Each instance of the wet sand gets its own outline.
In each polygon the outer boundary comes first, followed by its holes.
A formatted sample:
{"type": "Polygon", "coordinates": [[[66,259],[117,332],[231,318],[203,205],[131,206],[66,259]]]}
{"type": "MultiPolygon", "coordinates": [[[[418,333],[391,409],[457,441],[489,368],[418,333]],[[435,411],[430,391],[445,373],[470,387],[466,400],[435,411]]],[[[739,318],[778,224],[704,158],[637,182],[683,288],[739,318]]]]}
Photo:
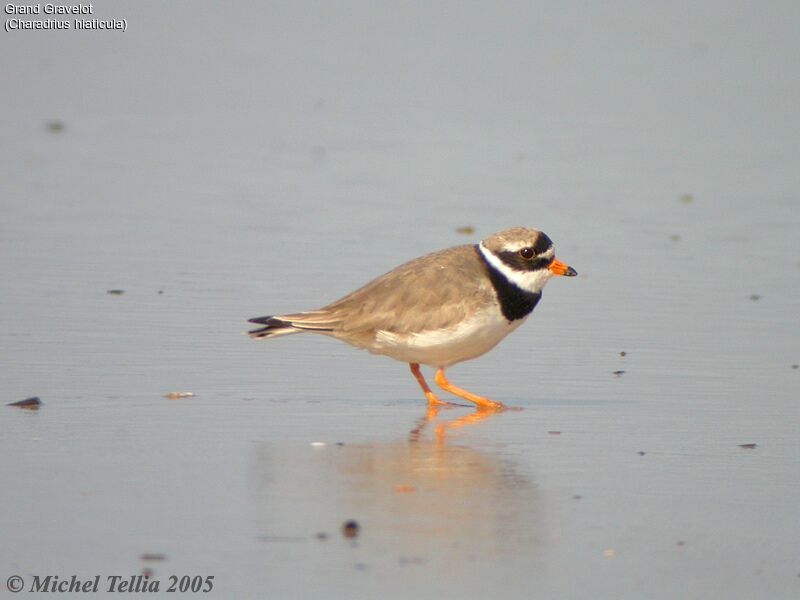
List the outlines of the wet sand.
{"type": "Polygon", "coordinates": [[[410,9],[372,10],[354,4],[331,13],[281,6],[255,14],[230,6],[223,29],[218,13],[140,4],[96,5],[105,16],[129,18],[127,33],[19,32],[2,36],[4,104],[0,145],[0,315],[3,404],[39,396],[38,411],[0,405],[0,587],[10,575],[149,575],[165,588],[169,575],[214,576],[213,598],[796,598],[800,593],[800,439],[797,434],[800,347],[798,91],[786,77],[786,57],[798,54],[794,4],[731,9],[714,3],[687,11],[614,5],[605,12],[573,14],[555,4],[532,9],[428,8],[421,20],[410,9]],[[318,307],[415,255],[478,239],[513,224],[541,227],[579,277],[551,281],[531,319],[492,352],[448,371],[453,383],[523,409],[480,419],[466,406],[430,414],[406,366],[309,335],[256,343],[243,336],[247,317],[318,307]],[[350,538],[342,528],[351,519],[359,526],[350,538]]]}

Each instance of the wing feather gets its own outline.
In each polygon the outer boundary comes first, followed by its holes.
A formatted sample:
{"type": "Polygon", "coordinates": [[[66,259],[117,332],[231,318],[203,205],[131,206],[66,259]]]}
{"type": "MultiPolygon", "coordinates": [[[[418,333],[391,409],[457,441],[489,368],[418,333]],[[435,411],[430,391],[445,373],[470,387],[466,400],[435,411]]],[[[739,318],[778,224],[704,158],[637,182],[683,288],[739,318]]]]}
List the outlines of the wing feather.
{"type": "Polygon", "coordinates": [[[470,314],[476,301],[493,300],[493,291],[489,278],[476,276],[486,269],[474,246],[465,245],[444,250],[415,259],[372,281],[361,288],[317,311],[319,320],[323,321],[322,314],[328,313],[327,325],[334,324],[334,334],[373,334],[378,331],[405,333],[444,329],[454,326],[470,314]]]}

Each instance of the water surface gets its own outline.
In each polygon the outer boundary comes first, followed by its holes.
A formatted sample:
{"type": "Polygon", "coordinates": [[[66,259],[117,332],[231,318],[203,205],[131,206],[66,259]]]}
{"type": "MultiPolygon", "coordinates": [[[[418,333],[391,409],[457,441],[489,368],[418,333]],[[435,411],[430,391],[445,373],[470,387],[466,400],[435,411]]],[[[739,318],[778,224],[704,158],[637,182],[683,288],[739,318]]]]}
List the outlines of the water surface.
{"type": "Polygon", "coordinates": [[[800,444],[797,436],[800,321],[798,90],[787,61],[799,51],[792,3],[737,9],[714,2],[691,8],[614,4],[586,11],[561,6],[370,9],[354,2],[328,9],[281,5],[255,8],[145,3],[96,5],[98,13],[130,19],[127,33],[21,32],[3,35],[0,189],[0,320],[4,398],[9,402],[37,394],[45,404],[38,412],[0,407],[1,575],[81,574],[214,575],[217,598],[796,598],[800,592],[800,444]],[[310,335],[257,343],[242,335],[248,317],[318,307],[412,257],[518,224],[543,228],[580,277],[551,281],[531,320],[488,355],[448,371],[453,383],[525,409],[471,422],[467,407],[430,414],[406,366],[310,335]],[[362,526],[355,540],[340,533],[349,518],[362,526]],[[196,396],[170,402],[163,394],[190,390],[196,396]],[[163,553],[166,561],[142,561],[144,553],[163,553]]]}

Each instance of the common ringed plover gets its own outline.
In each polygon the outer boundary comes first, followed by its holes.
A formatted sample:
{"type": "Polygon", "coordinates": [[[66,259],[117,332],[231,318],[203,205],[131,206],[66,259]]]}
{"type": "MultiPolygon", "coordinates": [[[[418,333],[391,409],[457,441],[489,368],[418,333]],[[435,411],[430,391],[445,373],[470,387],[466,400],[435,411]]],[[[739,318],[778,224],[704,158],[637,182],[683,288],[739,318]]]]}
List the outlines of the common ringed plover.
{"type": "Polygon", "coordinates": [[[554,275],[575,276],[578,272],[555,258],[553,243],[547,235],[535,229],[516,227],[493,234],[477,244],[456,246],[417,258],[394,269],[340,299],[317,310],[254,318],[248,321],[263,326],[248,333],[255,340],[306,332],[328,335],[358,348],[408,363],[430,406],[443,404],[429,388],[419,369],[420,364],[436,367],[435,382],[444,390],[476,404],[479,409],[494,411],[503,410],[504,405],[459,388],[446,379],[444,370],[451,365],[477,357],[487,352],[525,321],[540,300],[544,285],[554,275]]]}

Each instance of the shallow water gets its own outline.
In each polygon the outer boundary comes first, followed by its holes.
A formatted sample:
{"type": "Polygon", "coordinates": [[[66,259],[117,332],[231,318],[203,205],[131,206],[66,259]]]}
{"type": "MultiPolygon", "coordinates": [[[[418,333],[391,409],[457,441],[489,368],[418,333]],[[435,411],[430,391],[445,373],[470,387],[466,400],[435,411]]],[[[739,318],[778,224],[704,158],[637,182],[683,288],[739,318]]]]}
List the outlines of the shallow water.
{"type": "Polygon", "coordinates": [[[560,7],[371,10],[354,3],[329,11],[276,5],[255,14],[236,8],[181,11],[175,4],[106,4],[96,11],[130,19],[127,33],[21,32],[0,36],[3,75],[0,153],[0,323],[5,401],[38,395],[45,404],[36,412],[4,407],[0,421],[0,586],[11,575],[135,575],[148,567],[164,588],[169,574],[214,575],[217,598],[478,598],[794,598],[800,595],[800,408],[800,319],[798,91],[785,62],[798,51],[793,3],[730,10],[723,2],[689,10],[617,4],[593,13],[560,7]],[[426,415],[424,401],[406,366],[309,335],[257,343],[242,335],[247,317],[318,307],[413,256],[450,245],[468,243],[512,224],[541,227],[580,277],[550,281],[532,319],[488,355],[449,370],[453,383],[525,409],[471,421],[468,407],[426,415]],[[350,518],[361,524],[357,539],[344,538],[340,528],[350,518]],[[195,397],[167,401],[171,391],[192,391],[195,397]],[[164,561],[142,561],[145,553],[164,554],[164,561]],[[474,236],[455,232],[463,224],[476,227],[474,236]]]}

